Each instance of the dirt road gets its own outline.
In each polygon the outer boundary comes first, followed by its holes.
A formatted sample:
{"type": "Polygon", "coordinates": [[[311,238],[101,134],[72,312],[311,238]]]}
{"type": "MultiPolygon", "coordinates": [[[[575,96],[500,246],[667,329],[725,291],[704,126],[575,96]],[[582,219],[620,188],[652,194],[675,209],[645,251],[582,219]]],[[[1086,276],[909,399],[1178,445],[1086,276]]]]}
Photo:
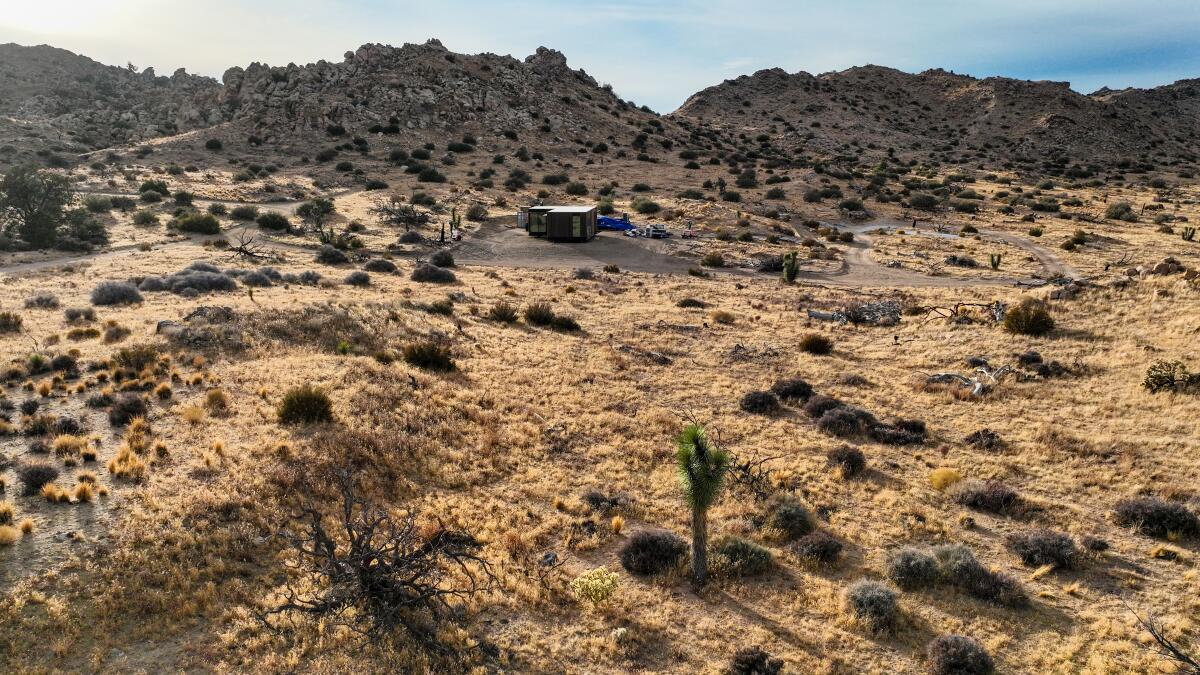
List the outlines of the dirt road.
{"type": "MultiPolygon", "coordinates": [[[[554,243],[528,236],[508,219],[497,219],[484,224],[451,248],[460,263],[489,266],[569,269],[611,264],[628,271],[658,274],[682,274],[695,265],[693,261],[672,253],[671,245],[664,241],[630,238],[614,232],[602,232],[595,240],[585,243],[554,243]]],[[[855,241],[845,245],[843,265],[835,272],[801,271],[800,279],[834,285],[862,287],[944,288],[948,287],[1009,286],[1019,283],[1033,283],[1036,279],[1011,277],[985,278],[937,277],[910,270],[887,267],[873,260],[870,254],[872,239],[870,232],[882,229],[915,229],[908,222],[877,220],[867,223],[833,223],[834,227],[855,233],[855,241]]],[[[980,236],[1007,243],[1030,253],[1043,266],[1043,278],[1058,275],[1077,278],[1078,273],[1051,252],[1017,235],[980,229],[980,236]]],[[[31,273],[65,265],[140,253],[138,246],[130,245],[84,255],[60,257],[0,267],[0,273],[9,275],[31,273]]],[[[290,252],[303,251],[303,247],[275,240],[251,223],[238,223],[221,234],[232,241],[241,233],[255,234],[264,248],[290,252]]],[[[230,206],[252,205],[262,210],[294,215],[300,201],[253,204],[241,202],[197,199],[196,204],[220,203],[230,206]]],[[[155,249],[191,245],[200,247],[208,237],[193,236],[155,245],[155,249]]],[[[724,274],[752,274],[746,270],[714,270],[724,274]]]]}

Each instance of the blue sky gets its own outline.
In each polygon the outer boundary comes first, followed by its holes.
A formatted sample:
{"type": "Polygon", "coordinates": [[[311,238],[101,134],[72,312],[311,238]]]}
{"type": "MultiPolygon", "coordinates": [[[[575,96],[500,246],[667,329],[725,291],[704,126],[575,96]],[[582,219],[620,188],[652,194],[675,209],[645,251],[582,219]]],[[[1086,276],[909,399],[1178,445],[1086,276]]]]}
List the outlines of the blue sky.
{"type": "Polygon", "coordinates": [[[1070,81],[1075,89],[1087,93],[1100,87],[1153,86],[1200,75],[1200,0],[1158,0],[1154,3],[1107,0],[910,1],[842,0],[779,2],[752,0],[691,0],[570,2],[563,0],[482,1],[308,0],[0,0],[0,42],[49,43],[113,64],[135,63],[167,75],[177,67],[218,77],[226,67],[260,61],[278,65],[340,59],[343,53],[369,41],[398,45],[437,37],[452,51],[508,53],[521,59],[541,45],[562,50],[571,64],[614,86],[619,94],[662,112],[673,110],[690,94],[724,79],[770,67],[817,73],[871,63],[913,72],[936,67],[979,76],[997,75],[1070,81]]]}

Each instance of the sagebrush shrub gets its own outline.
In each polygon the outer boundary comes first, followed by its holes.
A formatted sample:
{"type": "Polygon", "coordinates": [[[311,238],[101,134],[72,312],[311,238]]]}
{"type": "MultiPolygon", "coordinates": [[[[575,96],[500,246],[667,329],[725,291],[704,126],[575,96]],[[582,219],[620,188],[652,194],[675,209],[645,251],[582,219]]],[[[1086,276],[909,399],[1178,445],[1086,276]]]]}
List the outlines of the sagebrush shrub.
{"type": "Polygon", "coordinates": [[[1023,505],[1020,495],[1012,488],[998,481],[985,481],[970,480],[959,483],[955,488],[953,495],[954,500],[961,505],[978,510],[998,514],[1013,514],[1019,512],[1023,505]]]}
{"type": "Polygon", "coordinates": [[[824,432],[842,438],[849,438],[861,435],[876,426],[876,420],[872,414],[860,408],[844,405],[827,410],[817,421],[817,427],[824,432]]]}
{"type": "Polygon", "coordinates": [[[723,671],[721,675],[780,675],[783,671],[784,663],[782,659],[772,658],[769,653],[756,646],[738,650],[732,658],[727,668],[723,671]]]}
{"type": "Polygon", "coordinates": [[[738,537],[730,536],[722,539],[715,544],[715,551],[722,561],[718,564],[732,576],[739,577],[759,575],[772,567],[773,559],[769,550],[753,542],[738,537]]]}
{"type": "Polygon", "coordinates": [[[622,567],[631,574],[648,575],[661,573],[670,569],[676,565],[687,549],[687,544],[683,539],[670,532],[662,530],[655,531],[643,530],[633,534],[620,550],[619,557],[622,567]]]}
{"type": "Polygon", "coordinates": [[[1120,525],[1130,527],[1145,535],[1163,538],[1173,535],[1188,536],[1200,533],[1200,523],[1196,515],[1180,504],[1155,497],[1140,497],[1119,501],[1114,508],[1115,521],[1120,525]]]}
{"type": "Polygon", "coordinates": [[[774,503],[766,521],[768,526],[779,531],[786,540],[793,540],[808,534],[814,530],[816,522],[810,511],[796,500],[789,498],[783,498],[774,503]]]}
{"type": "Polygon", "coordinates": [[[414,268],[410,276],[411,280],[418,282],[437,283],[451,283],[455,282],[457,278],[452,271],[431,264],[423,263],[414,268]]]}
{"type": "Polygon", "coordinates": [[[33,463],[23,465],[17,469],[17,475],[23,487],[22,492],[25,496],[35,495],[46,485],[58,478],[60,472],[54,466],[44,463],[33,463]]]}
{"type": "Polygon", "coordinates": [[[431,255],[429,260],[430,264],[434,265],[440,268],[453,267],[455,263],[453,255],[448,250],[438,250],[431,255]]]}
{"type": "Polygon", "coordinates": [[[819,419],[827,412],[845,405],[842,402],[829,396],[818,394],[810,397],[803,407],[806,414],[815,419],[819,419]]]}
{"type": "Polygon", "coordinates": [[[1034,336],[1042,336],[1048,334],[1055,326],[1054,320],[1044,302],[1031,298],[1025,298],[1016,306],[1008,309],[1005,315],[1003,324],[1005,329],[1011,333],[1034,336]]]}
{"type": "Polygon", "coordinates": [[[930,552],[914,548],[907,547],[899,550],[889,558],[887,565],[887,576],[891,581],[904,590],[913,590],[930,587],[939,581],[939,563],[930,552]]]}
{"type": "Polygon", "coordinates": [[[216,217],[207,213],[191,213],[178,218],[175,223],[177,229],[182,232],[210,235],[220,234],[220,224],[216,217]]]}
{"type": "Polygon", "coordinates": [[[381,258],[373,258],[363,265],[363,269],[368,272],[392,274],[397,271],[396,265],[391,261],[381,258]]]}
{"type": "Polygon", "coordinates": [[[332,403],[330,397],[322,389],[306,384],[286,390],[277,409],[277,416],[280,423],[285,424],[311,424],[331,422],[333,420],[332,403]]]}
{"type": "Polygon", "coordinates": [[[739,407],[744,411],[749,413],[766,415],[774,413],[778,411],[780,407],[779,401],[777,397],[774,393],[767,391],[751,391],[742,396],[739,403],[739,407]]]}
{"type": "Polygon", "coordinates": [[[370,285],[370,275],[366,272],[360,270],[356,270],[347,275],[344,280],[344,283],[348,285],[363,287],[370,285]]]}
{"type": "Polygon", "coordinates": [[[64,312],[64,316],[67,322],[94,321],[96,317],[96,311],[91,307],[78,307],[76,308],[67,308],[64,312]]]}
{"type": "Polygon", "coordinates": [[[844,545],[832,535],[822,530],[814,530],[797,540],[793,545],[793,551],[801,558],[813,562],[827,564],[836,562],[844,545]]]}
{"type": "Polygon", "coordinates": [[[143,298],[139,291],[132,283],[121,281],[104,281],[97,285],[93,290],[90,296],[91,304],[104,306],[141,303],[143,298]]]}
{"type": "Polygon", "coordinates": [[[131,393],[124,393],[114,399],[108,413],[108,421],[113,426],[121,426],[129,424],[134,418],[143,417],[147,414],[148,407],[145,401],[141,396],[131,393]]]}
{"type": "Polygon", "coordinates": [[[28,309],[57,309],[60,305],[59,299],[53,293],[39,293],[24,299],[24,307],[28,309]]]}
{"type": "Polygon", "coordinates": [[[810,384],[804,380],[799,378],[785,378],[776,381],[771,388],[771,392],[775,394],[780,400],[791,403],[801,403],[805,402],[812,396],[813,390],[810,384]]]}
{"type": "Polygon", "coordinates": [[[861,473],[865,467],[865,457],[861,450],[855,447],[847,445],[843,445],[832,449],[827,452],[827,458],[830,464],[837,467],[843,479],[848,479],[861,473]]]}
{"type": "Polygon", "coordinates": [[[334,265],[347,263],[349,259],[346,253],[329,244],[323,244],[315,256],[315,261],[323,264],[334,265]]]}
{"type": "Polygon", "coordinates": [[[979,643],[971,638],[959,635],[942,635],[931,641],[926,648],[926,655],[929,662],[931,675],[990,675],[995,672],[993,659],[979,643]]]}
{"type": "Polygon", "coordinates": [[[932,553],[939,566],[939,578],[942,582],[959,588],[973,597],[1005,606],[1014,607],[1025,607],[1028,603],[1028,599],[1018,582],[1008,575],[991,571],[980,563],[966,546],[958,545],[941,545],[933,548],[932,553]]]}
{"type": "Polygon", "coordinates": [[[1200,373],[1191,373],[1186,365],[1181,361],[1177,360],[1173,361],[1159,360],[1152,364],[1147,370],[1142,386],[1152,393],[1169,392],[1189,392],[1193,390],[1200,390],[1200,373]]]}
{"type": "Polygon", "coordinates": [[[862,579],[850,585],[845,591],[844,601],[851,614],[875,631],[885,631],[893,628],[899,615],[899,608],[896,592],[877,581],[862,579]]]}
{"type": "Polygon", "coordinates": [[[1021,559],[1024,564],[1036,567],[1051,565],[1067,569],[1074,567],[1078,559],[1079,551],[1073,539],[1065,534],[1045,529],[1013,534],[1006,538],[1006,546],[1021,559]]]}

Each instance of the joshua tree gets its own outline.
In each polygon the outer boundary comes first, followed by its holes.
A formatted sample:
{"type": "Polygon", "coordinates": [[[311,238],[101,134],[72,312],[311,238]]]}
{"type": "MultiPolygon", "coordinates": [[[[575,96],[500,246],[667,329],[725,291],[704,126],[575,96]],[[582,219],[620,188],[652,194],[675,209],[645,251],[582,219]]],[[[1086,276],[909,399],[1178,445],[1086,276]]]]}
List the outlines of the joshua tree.
{"type": "Polygon", "coordinates": [[[793,251],[783,255],[783,267],[782,271],[784,280],[788,283],[793,283],[798,275],[799,269],[799,265],[797,252],[793,251]]]}
{"type": "Polygon", "coordinates": [[[702,426],[693,423],[687,425],[678,438],[676,457],[684,496],[692,510],[692,570],[694,582],[697,586],[703,586],[707,576],[707,511],[719,498],[729,464],[728,454],[711,444],[702,426]]]}

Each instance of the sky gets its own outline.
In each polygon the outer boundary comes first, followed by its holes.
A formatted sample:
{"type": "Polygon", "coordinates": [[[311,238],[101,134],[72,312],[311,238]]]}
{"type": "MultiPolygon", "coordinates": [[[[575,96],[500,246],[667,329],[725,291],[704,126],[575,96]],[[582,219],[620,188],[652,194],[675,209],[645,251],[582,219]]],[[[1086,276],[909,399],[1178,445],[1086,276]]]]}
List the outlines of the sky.
{"type": "Polygon", "coordinates": [[[1154,86],[1200,75],[1200,0],[973,0],[796,0],[789,2],[758,0],[595,0],[587,3],[562,0],[424,0],[0,0],[0,43],[51,44],[113,65],[153,66],[160,75],[179,69],[219,78],[226,68],[256,61],[277,65],[341,59],[344,53],[366,43],[402,44],[437,37],[449,50],[465,53],[493,52],[523,58],[542,45],[562,51],[573,68],[582,68],[622,96],[662,112],[674,110],[691,94],[729,78],[772,67],[818,73],[873,63],[915,73],[933,67],[981,77],[997,75],[1068,82],[1085,94],[1101,87],[1154,86]]]}

